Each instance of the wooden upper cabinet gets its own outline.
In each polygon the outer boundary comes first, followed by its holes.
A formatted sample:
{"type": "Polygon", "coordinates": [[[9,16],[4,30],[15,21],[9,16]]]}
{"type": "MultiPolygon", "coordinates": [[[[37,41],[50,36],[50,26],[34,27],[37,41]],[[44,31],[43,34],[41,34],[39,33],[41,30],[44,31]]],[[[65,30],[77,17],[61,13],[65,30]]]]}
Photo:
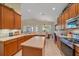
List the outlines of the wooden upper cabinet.
{"type": "Polygon", "coordinates": [[[13,29],[14,27],[14,14],[13,10],[10,10],[9,13],[9,24],[10,24],[9,28],[13,29]]]}
{"type": "Polygon", "coordinates": [[[21,15],[20,15],[16,13],[15,14],[15,27],[16,29],[20,29],[21,27],[21,15]]]}
{"type": "Polygon", "coordinates": [[[78,16],[79,14],[79,3],[76,3],[77,13],[78,16]]]}
{"type": "Polygon", "coordinates": [[[0,30],[2,27],[2,5],[0,5],[0,30]]]}
{"type": "Polygon", "coordinates": [[[60,26],[61,24],[61,17],[59,17],[57,22],[60,26]]]}
{"type": "Polygon", "coordinates": [[[2,4],[0,4],[0,29],[20,29],[21,27],[21,15],[20,15],[11,8],[8,7],[2,4]]]}
{"type": "Polygon", "coordinates": [[[77,16],[76,5],[77,4],[72,4],[69,8],[69,17],[72,18],[77,16]]]}
{"type": "Polygon", "coordinates": [[[65,24],[66,20],[65,17],[65,13],[63,13],[62,16],[62,28],[65,28],[65,24]]]}
{"type": "Polygon", "coordinates": [[[69,19],[69,9],[66,9],[64,13],[64,17],[65,21],[69,19]]]}
{"type": "Polygon", "coordinates": [[[7,29],[13,29],[14,22],[14,18],[12,9],[9,8],[5,6],[3,6],[2,9],[2,28],[7,29]]]}
{"type": "Polygon", "coordinates": [[[3,6],[2,11],[2,28],[6,28],[4,29],[9,28],[9,18],[10,14],[9,16],[9,11],[7,7],[3,6]]]}
{"type": "Polygon", "coordinates": [[[65,23],[65,19],[64,14],[63,12],[62,19],[62,25],[65,23]]]}
{"type": "Polygon", "coordinates": [[[61,16],[61,23],[59,20],[58,24],[59,23],[63,24],[60,26],[64,26],[65,29],[66,20],[70,19],[68,18],[73,18],[77,16],[78,14],[79,16],[79,3],[75,3],[73,4],[69,4],[68,6],[65,10],[59,17],[60,18],[61,16]]]}

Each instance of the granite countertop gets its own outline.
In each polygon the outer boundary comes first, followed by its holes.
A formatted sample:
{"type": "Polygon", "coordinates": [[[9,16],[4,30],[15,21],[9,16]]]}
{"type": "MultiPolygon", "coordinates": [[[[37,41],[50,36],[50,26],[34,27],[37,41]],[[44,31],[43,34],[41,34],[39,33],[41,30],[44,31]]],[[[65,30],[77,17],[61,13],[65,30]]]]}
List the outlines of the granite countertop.
{"type": "Polygon", "coordinates": [[[8,37],[0,38],[0,41],[5,41],[9,40],[20,37],[30,35],[35,35],[33,34],[19,34],[21,35],[11,36],[13,37],[8,37]]]}
{"type": "Polygon", "coordinates": [[[44,46],[45,37],[36,36],[27,41],[21,44],[22,46],[26,46],[38,48],[43,48],[44,46]]]}
{"type": "Polygon", "coordinates": [[[45,35],[45,33],[39,33],[41,34],[37,33],[31,33],[29,34],[22,34],[14,36],[8,37],[0,38],[0,41],[5,41],[9,40],[20,37],[30,35],[45,35]]]}

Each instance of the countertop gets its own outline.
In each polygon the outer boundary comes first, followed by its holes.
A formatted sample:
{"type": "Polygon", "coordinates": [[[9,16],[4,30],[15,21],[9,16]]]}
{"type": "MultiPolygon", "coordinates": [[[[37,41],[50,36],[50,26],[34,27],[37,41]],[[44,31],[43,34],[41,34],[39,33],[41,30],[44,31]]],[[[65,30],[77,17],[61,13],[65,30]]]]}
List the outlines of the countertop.
{"type": "Polygon", "coordinates": [[[75,46],[79,47],[79,44],[74,43],[75,46]]]}
{"type": "MultiPolygon", "coordinates": [[[[77,46],[78,48],[79,46],[79,41],[76,40],[76,41],[73,39],[79,39],[79,38],[71,38],[73,37],[70,38],[66,36],[61,36],[61,39],[67,38],[65,39],[67,40],[73,43],[73,45],[77,46]],[[70,39],[72,40],[69,40],[70,39]]],[[[69,42],[66,44],[68,45],[69,42]]],[[[70,44],[69,43],[69,45],[70,45],[70,44]]]]}
{"type": "Polygon", "coordinates": [[[21,44],[22,46],[26,46],[38,48],[43,48],[44,46],[45,37],[37,36],[34,37],[27,41],[21,44]]]}
{"type": "Polygon", "coordinates": [[[22,34],[14,36],[8,37],[0,38],[0,41],[5,41],[13,39],[24,36],[31,35],[45,35],[45,33],[32,33],[28,34],[22,34]]]}
{"type": "Polygon", "coordinates": [[[66,39],[61,39],[62,42],[68,46],[73,49],[73,42],[70,41],[66,39]]]}
{"type": "Polygon", "coordinates": [[[34,35],[32,34],[19,34],[21,35],[11,36],[13,37],[8,37],[0,38],[0,41],[5,41],[13,39],[20,37],[30,35],[34,35]]]}

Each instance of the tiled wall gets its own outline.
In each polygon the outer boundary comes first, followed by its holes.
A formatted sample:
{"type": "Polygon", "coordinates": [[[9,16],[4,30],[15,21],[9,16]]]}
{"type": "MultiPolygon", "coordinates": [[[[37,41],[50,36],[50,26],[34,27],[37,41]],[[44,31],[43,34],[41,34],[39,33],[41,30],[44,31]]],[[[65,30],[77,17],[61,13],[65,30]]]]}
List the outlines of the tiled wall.
{"type": "Polygon", "coordinates": [[[18,29],[13,30],[7,29],[0,29],[0,38],[9,37],[9,33],[12,32],[13,33],[17,31],[19,31],[20,34],[21,32],[21,30],[16,30],[18,29]]]}

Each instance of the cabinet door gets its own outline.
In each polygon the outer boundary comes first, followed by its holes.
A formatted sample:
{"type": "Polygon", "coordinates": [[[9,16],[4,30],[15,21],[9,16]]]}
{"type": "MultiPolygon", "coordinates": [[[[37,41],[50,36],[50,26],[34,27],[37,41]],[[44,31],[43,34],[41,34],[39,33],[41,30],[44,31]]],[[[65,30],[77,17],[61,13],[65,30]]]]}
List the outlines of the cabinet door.
{"type": "Polygon", "coordinates": [[[64,17],[64,13],[62,16],[62,23],[63,25],[65,20],[64,17]]]}
{"type": "Polygon", "coordinates": [[[17,43],[18,45],[18,50],[22,49],[21,48],[22,38],[21,37],[16,39],[18,39],[17,43]]]}
{"type": "Polygon", "coordinates": [[[79,53],[77,52],[75,52],[75,56],[79,56],[79,53]]]}
{"type": "Polygon", "coordinates": [[[79,3],[76,4],[77,11],[77,15],[79,15],[79,3]]]}
{"type": "Polygon", "coordinates": [[[14,15],[13,10],[9,10],[9,27],[10,29],[14,29],[14,15]]]}
{"type": "Polygon", "coordinates": [[[17,44],[18,42],[18,50],[22,49],[21,48],[21,43],[22,43],[27,40],[24,39],[26,39],[25,36],[21,36],[23,37],[17,38],[18,39],[17,44]]]}
{"type": "Polygon", "coordinates": [[[62,17],[62,27],[65,28],[65,16],[63,12],[62,17]]]}
{"type": "Polygon", "coordinates": [[[69,17],[72,18],[77,16],[76,11],[76,4],[72,4],[69,8],[69,17]]]}
{"type": "Polygon", "coordinates": [[[2,28],[7,29],[5,28],[9,28],[9,13],[8,15],[9,11],[8,8],[4,7],[3,6],[2,13],[2,28]]]}
{"type": "Polygon", "coordinates": [[[66,23],[66,20],[70,19],[69,18],[69,9],[66,9],[64,14],[66,15],[64,15],[65,21],[66,23]]]}
{"type": "Polygon", "coordinates": [[[0,5],[0,30],[2,27],[2,5],[0,5]]]}
{"type": "Polygon", "coordinates": [[[14,18],[12,10],[7,7],[3,6],[2,13],[2,28],[7,29],[12,29],[13,27],[13,18],[14,18]]]}
{"type": "Polygon", "coordinates": [[[5,56],[9,56],[14,55],[17,51],[17,40],[16,39],[12,41],[5,44],[4,51],[5,49],[4,53],[5,51],[5,56]]]}
{"type": "Polygon", "coordinates": [[[21,27],[21,16],[19,14],[15,13],[15,27],[16,29],[20,29],[21,27]]]}

